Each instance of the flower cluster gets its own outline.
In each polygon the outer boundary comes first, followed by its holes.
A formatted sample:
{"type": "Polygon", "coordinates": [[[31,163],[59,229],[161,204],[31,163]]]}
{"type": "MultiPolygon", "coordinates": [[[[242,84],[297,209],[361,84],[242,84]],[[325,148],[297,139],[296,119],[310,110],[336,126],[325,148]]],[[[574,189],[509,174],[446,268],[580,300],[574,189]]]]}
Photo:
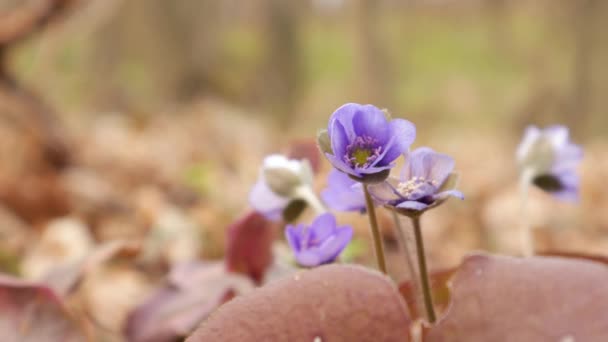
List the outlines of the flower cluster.
{"type": "Polygon", "coordinates": [[[429,148],[419,148],[410,154],[409,149],[416,136],[416,127],[405,119],[390,119],[386,113],[374,106],[350,103],[342,106],[335,111],[330,118],[327,130],[319,134],[319,146],[335,169],[330,174],[328,188],[321,194],[330,207],[344,211],[364,211],[365,205],[361,183],[370,183],[369,190],[376,203],[410,216],[417,215],[442,203],[451,196],[463,199],[462,193],[454,189],[458,175],[453,173],[454,161],[450,156],[437,153],[429,148]],[[403,155],[405,162],[400,178],[389,177],[390,169],[396,165],[396,159],[403,155]]]}
{"type": "MultiPolygon", "coordinates": [[[[273,155],[266,158],[260,172],[260,177],[250,194],[251,205],[269,219],[276,220],[297,217],[285,214],[295,207],[298,215],[301,207],[292,205],[302,202],[316,209],[318,215],[311,225],[299,224],[286,226],[285,234],[299,264],[309,267],[334,261],[352,238],[352,228],[348,226],[337,227],[336,219],[326,208],[337,211],[349,211],[369,214],[370,224],[374,237],[379,267],[385,269],[378,226],[375,215],[375,206],[382,206],[402,215],[410,217],[416,230],[419,230],[419,217],[428,210],[437,207],[452,196],[463,200],[464,196],[456,187],[459,176],[454,172],[455,160],[448,155],[439,153],[427,147],[418,148],[410,152],[410,147],[416,138],[416,127],[405,119],[394,119],[386,112],[372,105],[348,103],[338,108],[330,117],[327,128],[319,132],[317,139],[319,148],[333,167],[329,174],[326,188],[321,193],[322,202],[312,191],[313,175],[307,160],[290,160],[280,155],[273,155]],[[389,175],[401,156],[403,160],[403,168],[398,176],[389,175]]],[[[578,193],[579,181],[575,168],[582,156],[582,148],[569,142],[567,127],[554,126],[541,130],[531,125],[526,131],[524,138],[517,151],[517,159],[521,169],[523,179],[528,183],[532,183],[562,199],[575,199],[578,193]]],[[[418,241],[420,250],[423,242],[418,241]]]]}
{"type": "Polygon", "coordinates": [[[271,155],[266,157],[260,172],[259,178],[250,193],[249,200],[252,207],[268,219],[276,222],[287,217],[297,217],[302,208],[298,208],[295,216],[290,214],[291,208],[296,208],[300,202],[311,206],[320,214],[311,226],[299,225],[288,225],[285,232],[288,241],[294,252],[297,261],[301,266],[311,267],[334,261],[339,254],[348,244],[352,237],[352,228],[348,226],[337,227],[336,221],[333,215],[329,213],[325,213],[325,209],[312,190],[313,176],[309,161],[289,159],[282,155],[271,155]]]}

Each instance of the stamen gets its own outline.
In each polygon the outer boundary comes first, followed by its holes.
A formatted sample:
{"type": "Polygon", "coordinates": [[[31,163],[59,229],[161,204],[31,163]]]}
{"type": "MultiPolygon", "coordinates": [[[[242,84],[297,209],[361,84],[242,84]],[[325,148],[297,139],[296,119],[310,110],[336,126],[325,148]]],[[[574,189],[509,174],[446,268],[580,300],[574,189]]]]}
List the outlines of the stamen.
{"type": "Polygon", "coordinates": [[[438,184],[437,180],[429,180],[422,177],[414,177],[404,182],[400,182],[397,186],[397,190],[403,197],[408,198],[414,197],[414,195],[420,195],[419,192],[424,191],[429,189],[423,189],[429,185],[433,187],[433,188],[437,188],[438,184]]]}
{"type": "Polygon", "coordinates": [[[363,168],[368,167],[382,154],[382,146],[377,146],[378,144],[377,140],[368,136],[358,136],[351,144],[347,146],[344,161],[353,167],[358,167],[363,168]]]}

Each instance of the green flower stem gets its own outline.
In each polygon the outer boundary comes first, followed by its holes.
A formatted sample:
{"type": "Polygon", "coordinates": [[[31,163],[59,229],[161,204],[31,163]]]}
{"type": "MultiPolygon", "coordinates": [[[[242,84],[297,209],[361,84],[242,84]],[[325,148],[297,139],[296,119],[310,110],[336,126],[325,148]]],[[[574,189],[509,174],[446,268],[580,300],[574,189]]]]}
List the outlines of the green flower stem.
{"type": "Polygon", "coordinates": [[[387,271],[384,253],[381,235],[378,226],[375,208],[372,199],[368,190],[368,184],[362,183],[365,196],[367,211],[374,243],[376,257],[379,269],[385,274],[387,274],[387,271]]]}
{"type": "Polygon", "coordinates": [[[527,205],[529,194],[529,190],[532,179],[533,171],[529,169],[527,169],[522,172],[520,179],[520,209],[521,231],[521,236],[522,254],[526,257],[534,256],[534,242],[532,228],[528,219],[527,210],[527,205]]]}
{"type": "Polygon", "coordinates": [[[413,216],[412,220],[415,236],[417,251],[417,257],[419,266],[420,282],[423,294],[424,302],[427,313],[429,323],[434,323],[436,320],[436,315],[434,310],[432,298],[431,291],[427,269],[424,247],[421,230],[420,223],[420,216],[413,216]]]}

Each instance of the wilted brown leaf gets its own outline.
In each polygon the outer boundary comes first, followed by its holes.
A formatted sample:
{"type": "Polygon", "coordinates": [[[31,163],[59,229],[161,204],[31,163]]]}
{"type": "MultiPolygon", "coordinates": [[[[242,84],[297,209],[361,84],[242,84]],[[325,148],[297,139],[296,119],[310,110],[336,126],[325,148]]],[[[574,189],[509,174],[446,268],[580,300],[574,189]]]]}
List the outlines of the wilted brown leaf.
{"type": "Polygon", "coordinates": [[[168,284],[160,288],[147,300],[130,314],[125,329],[125,333],[129,341],[162,342],[174,341],[181,337],[185,337],[204,319],[220,305],[238,295],[245,293],[254,288],[253,282],[244,276],[226,271],[223,263],[203,263],[198,262],[179,265],[173,269],[168,278],[168,284]]]}
{"type": "Polygon", "coordinates": [[[86,337],[80,326],[68,315],[58,297],[50,288],[32,283],[26,282],[16,278],[0,275],[0,334],[2,342],[73,342],[86,341],[86,337]]]}
{"type": "Polygon", "coordinates": [[[79,262],[51,270],[43,279],[44,283],[47,284],[61,295],[67,295],[71,292],[76,289],[78,285],[86,275],[114,258],[124,256],[122,257],[133,258],[139,250],[138,245],[126,241],[114,240],[103,244],[97,247],[79,262]]]}

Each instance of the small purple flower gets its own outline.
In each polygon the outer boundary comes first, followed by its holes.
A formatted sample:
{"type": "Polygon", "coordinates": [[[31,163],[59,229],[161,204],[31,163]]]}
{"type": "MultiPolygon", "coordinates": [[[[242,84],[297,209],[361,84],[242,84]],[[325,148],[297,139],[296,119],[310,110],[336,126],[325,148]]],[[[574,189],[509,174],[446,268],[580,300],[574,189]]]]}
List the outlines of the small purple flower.
{"type": "Polygon", "coordinates": [[[279,221],[282,217],[283,211],[289,202],[288,198],[277,195],[269,188],[264,179],[261,179],[256,182],[251,191],[249,197],[249,201],[256,211],[263,214],[266,218],[272,221],[279,221]]]}
{"type": "Polygon", "coordinates": [[[574,201],[578,199],[579,187],[579,177],[576,172],[576,168],[583,156],[583,152],[580,146],[574,144],[569,141],[569,133],[567,127],[556,125],[541,130],[534,126],[529,126],[526,130],[523,139],[518,148],[516,156],[522,172],[522,176],[544,190],[563,200],[574,201]]]}
{"type": "Polygon", "coordinates": [[[285,209],[292,200],[299,197],[298,191],[302,192],[301,189],[309,189],[312,185],[313,179],[312,172],[308,160],[299,160],[289,159],[282,155],[274,154],[266,157],[260,170],[259,175],[259,179],[253,187],[249,195],[249,201],[251,205],[256,211],[262,213],[268,220],[277,221],[281,219],[285,209]]]}
{"type": "Polygon", "coordinates": [[[400,178],[390,177],[385,182],[371,185],[370,192],[377,201],[394,210],[408,216],[417,216],[429,209],[436,207],[452,196],[463,199],[463,194],[459,191],[454,189],[457,181],[457,175],[452,172],[454,168],[454,160],[447,155],[438,153],[429,148],[424,147],[417,149],[406,155],[405,163],[401,173],[400,178]]]}
{"type": "Polygon", "coordinates": [[[319,138],[319,144],[328,159],[335,168],[359,180],[369,180],[380,181],[386,178],[390,169],[395,165],[394,161],[402,154],[407,151],[414,140],[416,135],[415,126],[409,121],[402,119],[389,120],[386,113],[372,105],[364,105],[353,103],[349,103],[340,107],[331,115],[327,130],[320,133],[319,138]]]}
{"type": "Polygon", "coordinates": [[[334,169],[332,169],[329,174],[326,188],[321,193],[321,197],[326,205],[331,209],[337,211],[357,211],[362,213],[366,211],[366,205],[362,185],[351,178],[346,174],[334,169]]]}
{"type": "Polygon", "coordinates": [[[337,227],[336,218],[330,213],[326,213],[317,217],[313,222],[311,226],[306,226],[302,224],[296,225],[287,225],[285,232],[286,238],[295,255],[296,261],[301,265],[307,267],[312,267],[327,263],[333,262],[351,240],[353,233],[351,226],[345,226],[337,227]]]}

